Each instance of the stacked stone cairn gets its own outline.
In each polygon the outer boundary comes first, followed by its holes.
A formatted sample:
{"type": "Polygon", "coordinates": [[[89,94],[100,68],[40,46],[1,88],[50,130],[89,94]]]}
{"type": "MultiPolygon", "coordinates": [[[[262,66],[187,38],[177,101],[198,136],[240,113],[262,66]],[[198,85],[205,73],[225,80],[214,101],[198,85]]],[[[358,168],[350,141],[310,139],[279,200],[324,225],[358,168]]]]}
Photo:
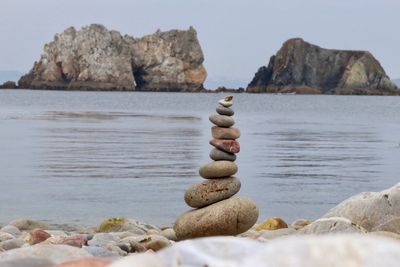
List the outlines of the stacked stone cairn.
{"type": "Polygon", "coordinates": [[[210,158],[214,161],[201,167],[199,173],[205,180],[190,187],[186,192],[184,197],[186,204],[195,209],[182,214],[175,223],[174,228],[177,238],[180,240],[199,237],[225,235],[238,235],[250,229],[256,222],[258,218],[258,210],[254,202],[248,198],[233,196],[239,192],[241,185],[239,179],[233,176],[239,170],[235,163],[236,155],[240,150],[240,144],[236,141],[240,136],[240,129],[231,127],[235,124],[233,117],[234,112],[231,107],[233,104],[233,96],[228,96],[220,101],[216,110],[218,114],[212,115],[208,119],[215,125],[211,129],[212,137],[210,144],[214,147],[210,153],[210,158]]]}

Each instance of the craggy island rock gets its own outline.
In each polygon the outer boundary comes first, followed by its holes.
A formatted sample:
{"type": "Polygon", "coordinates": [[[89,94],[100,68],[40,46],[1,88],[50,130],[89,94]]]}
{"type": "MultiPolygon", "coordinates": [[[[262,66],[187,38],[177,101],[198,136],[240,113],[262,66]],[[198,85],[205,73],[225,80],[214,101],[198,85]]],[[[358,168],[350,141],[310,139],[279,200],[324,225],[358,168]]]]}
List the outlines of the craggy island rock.
{"type": "Polygon", "coordinates": [[[19,88],[42,89],[109,90],[167,91],[178,91],[193,92],[203,90],[203,83],[207,75],[206,71],[203,65],[204,57],[198,40],[196,31],[191,26],[187,31],[173,30],[165,32],[158,31],[154,34],[138,38],[134,38],[127,35],[123,36],[117,31],[110,31],[101,25],[93,24],[78,30],[72,27],[66,29],[63,33],[55,35],[54,40],[44,46],[44,52],[28,74],[19,79],[19,88]]]}
{"type": "Polygon", "coordinates": [[[268,65],[260,68],[249,85],[246,91],[250,93],[291,93],[314,94],[347,94],[398,95],[400,91],[387,75],[382,67],[372,54],[366,51],[352,51],[325,49],[309,43],[299,38],[287,40],[276,55],[272,56],[268,65]]]}

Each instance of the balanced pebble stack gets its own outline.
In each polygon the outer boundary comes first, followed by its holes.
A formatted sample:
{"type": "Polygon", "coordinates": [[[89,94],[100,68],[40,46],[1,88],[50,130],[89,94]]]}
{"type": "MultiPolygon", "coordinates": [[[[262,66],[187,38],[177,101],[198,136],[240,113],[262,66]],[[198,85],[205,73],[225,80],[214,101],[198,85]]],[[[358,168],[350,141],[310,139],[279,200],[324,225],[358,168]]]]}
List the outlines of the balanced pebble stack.
{"type": "Polygon", "coordinates": [[[186,192],[184,197],[186,204],[195,209],[187,212],[180,216],[175,223],[174,228],[177,238],[180,240],[199,237],[225,235],[238,235],[250,229],[256,222],[258,218],[258,210],[254,202],[248,198],[233,196],[239,192],[241,185],[239,179],[234,176],[238,171],[238,167],[235,163],[236,155],[240,150],[240,145],[237,140],[240,136],[240,129],[231,127],[236,123],[233,118],[234,112],[231,107],[233,104],[233,96],[228,96],[220,101],[216,110],[218,114],[212,115],[208,118],[214,125],[211,129],[212,138],[210,144],[215,147],[210,151],[210,158],[215,161],[204,165],[200,168],[199,173],[205,180],[190,187],[186,192]]]}

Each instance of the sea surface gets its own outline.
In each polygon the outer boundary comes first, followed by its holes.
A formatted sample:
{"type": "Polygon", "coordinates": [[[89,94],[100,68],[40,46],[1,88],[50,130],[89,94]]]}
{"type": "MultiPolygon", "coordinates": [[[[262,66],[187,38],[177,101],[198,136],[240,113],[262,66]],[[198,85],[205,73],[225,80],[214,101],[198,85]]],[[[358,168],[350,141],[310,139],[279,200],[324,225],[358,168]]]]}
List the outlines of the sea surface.
{"type": "MultiPolygon", "coordinates": [[[[225,94],[146,93],[136,92],[86,92],[11,90],[0,90],[0,225],[16,218],[33,218],[58,223],[97,225],[102,219],[113,216],[134,218],[157,225],[171,225],[177,216],[189,209],[184,203],[183,196],[186,188],[202,180],[198,174],[199,166],[212,161],[208,158],[211,123],[207,120],[209,115],[215,113],[216,102],[225,94]]],[[[263,94],[234,94],[235,126],[241,129],[241,149],[237,162],[239,169],[237,176],[242,182],[240,195],[252,197],[260,208],[260,220],[270,216],[279,216],[290,222],[297,218],[317,219],[342,200],[363,191],[380,191],[400,182],[400,97],[267,95],[263,94]]]]}

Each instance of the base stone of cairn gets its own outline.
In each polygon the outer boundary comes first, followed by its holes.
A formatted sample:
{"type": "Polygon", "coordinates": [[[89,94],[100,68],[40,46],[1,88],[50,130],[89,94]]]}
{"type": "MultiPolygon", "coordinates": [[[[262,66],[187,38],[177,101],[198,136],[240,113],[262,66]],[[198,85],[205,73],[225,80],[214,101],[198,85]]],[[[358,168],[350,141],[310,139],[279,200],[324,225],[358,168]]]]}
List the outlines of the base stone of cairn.
{"type": "Polygon", "coordinates": [[[240,144],[236,141],[240,136],[240,130],[232,127],[235,123],[233,118],[234,112],[231,107],[233,103],[233,96],[228,96],[221,100],[216,110],[218,114],[212,115],[209,118],[214,125],[211,129],[211,133],[213,138],[209,143],[214,147],[210,153],[210,158],[214,161],[201,167],[198,173],[206,180],[192,186],[186,191],[184,199],[189,206],[195,209],[182,214],[176,221],[174,227],[176,235],[179,240],[200,237],[224,235],[238,235],[248,230],[256,223],[259,213],[255,203],[247,197],[233,196],[239,192],[241,185],[239,179],[233,176],[238,171],[238,167],[234,162],[236,159],[236,155],[240,150],[240,144]]]}

